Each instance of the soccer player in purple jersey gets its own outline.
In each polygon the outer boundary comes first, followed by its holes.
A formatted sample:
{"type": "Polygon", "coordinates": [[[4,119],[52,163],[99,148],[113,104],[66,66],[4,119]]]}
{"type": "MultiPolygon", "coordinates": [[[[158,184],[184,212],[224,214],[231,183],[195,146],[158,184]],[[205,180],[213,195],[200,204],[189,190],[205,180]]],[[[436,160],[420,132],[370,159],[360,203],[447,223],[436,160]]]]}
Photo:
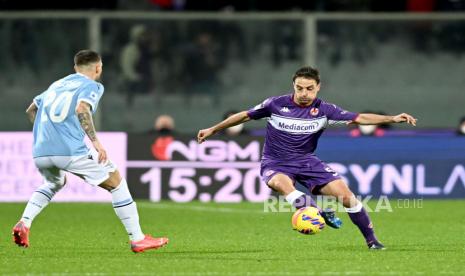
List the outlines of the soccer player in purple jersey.
{"type": "MultiPolygon", "coordinates": [[[[267,118],[268,122],[261,166],[261,174],[264,181],[269,187],[283,195],[289,203],[298,209],[307,206],[313,206],[319,209],[312,198],[297,190],[294,185],[296,181],[307,187],[311,193],[332,196],[336,197],[346,209],[352,222],[357,225],[364,237],[369,249],[386,249],[375,236],[372,223],[362,203],[358,201],[348,186],[335,171],[315,156],[314,152],[317,146],[318,140],[328,125],[337,124],[353,124],[371,125],[391,123],[406,123],[416,126],[416,119],[409,114],[403,113],[393,116],[389,116],[374,114],[348,112],[333,104],[323,101],[317,97],[320,87],[320,75],[317,69],[310,67],[303,67],[296,72],[293,77],[293,83],[294,93],[275,97],[270,97],[262,103],[247,111],[240,112],[209,128],[200,130],[198,134],[198,142],[201,143],[209,137],[222,130],[254,119],[267,118]]],[[[319,210],[328,225],[334,228],[339,228],[341,223],[332,210],[319,210]]]]}

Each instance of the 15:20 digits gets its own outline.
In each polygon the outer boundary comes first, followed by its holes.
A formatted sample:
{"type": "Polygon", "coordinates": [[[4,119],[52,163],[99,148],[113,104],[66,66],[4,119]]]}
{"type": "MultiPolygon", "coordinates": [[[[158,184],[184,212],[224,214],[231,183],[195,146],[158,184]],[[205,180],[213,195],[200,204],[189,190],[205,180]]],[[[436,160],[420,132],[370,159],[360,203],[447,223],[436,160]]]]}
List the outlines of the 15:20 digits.
{"type": "MultiPolygon", "coordinates": [[[[211,186],[221,186],[215,193],[211,195],[213,201],[218,202],[240,202],[244,199],[251,202],[260,202],[265,200],[271,195],[271,190],[261,181],[259,169],[255,168],[246,170],[244,174],[240,169],[233,168],[221,168],[214,171],[211,186]]],[[[152,168],[141,176],[141,182],[146,183],[150,185],[150,200],[156,202],[161,200],[162,196],[162,189],[168,188],[167,196],[171,200],[178,202],[188,202],[196,199],[199,195],[199,189],[202,185],[194,181],[197,177],[197,170],[194,168],[172,168],[167,185],[162,185],[166,180],[162,180],[161,168],[152,168]]],[[[200,195],[206,195],[203,191],[200,195]]],[[[204,178],[207,176],[199,176],[204,178]]]]}

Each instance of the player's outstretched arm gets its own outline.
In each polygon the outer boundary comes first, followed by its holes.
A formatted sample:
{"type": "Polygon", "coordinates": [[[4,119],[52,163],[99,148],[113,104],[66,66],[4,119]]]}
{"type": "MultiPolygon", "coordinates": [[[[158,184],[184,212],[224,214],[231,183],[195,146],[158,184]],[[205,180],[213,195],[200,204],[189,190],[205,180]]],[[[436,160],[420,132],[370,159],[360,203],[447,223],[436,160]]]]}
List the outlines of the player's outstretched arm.
{"type": "Polygon", "coordinates": [[[36,116],[38,108],[37,107],[33,101],[27,109],[26,108],[26,113],[30,122],[33,123],[34,123],[36,116]]]}
{"type": "Polygon", "coordinates": [[[410,115],[406,113],[403,113],[393,116],[375,114],[365,113],[361,113],[353,122],[357,124],[368,125],[384,124],[389,123],[407,123],[416,126],[416,123],[417,119],[410,115]]]}
{"type": "Polygon", "coordinates": [[[219,123],[209,128],[200,130],[198,133],[197,137],[198,143],[202,143],[203,142],[209,137],[222,130],[242,123],[246,122],[250,120],[250,118],[247,113],[247,111],[242,111],[231,116],[219,123]]]}
{"type": "Polygon", "coordinates": [[[98,158],[100,163],[107,161],[107,155],[105,150],[99,141],[97,137],[95,128],[92,117],[91,108],[89,104],[85,102],[80,102],[76,109],[76,113],[78,117],[81,126],[97,151],[99,155],[98,158]]]}

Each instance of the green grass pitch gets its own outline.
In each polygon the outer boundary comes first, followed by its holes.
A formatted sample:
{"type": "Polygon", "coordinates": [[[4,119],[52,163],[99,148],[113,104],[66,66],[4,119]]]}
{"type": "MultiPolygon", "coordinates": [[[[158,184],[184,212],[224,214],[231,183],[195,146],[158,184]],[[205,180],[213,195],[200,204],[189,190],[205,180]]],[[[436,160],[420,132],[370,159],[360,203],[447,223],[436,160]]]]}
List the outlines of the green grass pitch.
{"type": "Polygon", "coordinates": [[[0,204],[0,275],[219,275],[434,275],[463,275],[465,266],[465,200],[424,200],[422,208],[395,208],[398,201],[392,200],[393,212],[371,213],[378,236],[389,249],[382,251],[368,251],[359,231],[350,221],[346,214],[339,214],[345,223],[340,230],[325,228],[319,235],[307,236],[291,230],[291,213],[263,213],[263,204],[218,204],[212,203],[204,204],[196,202],[183,204],[167,202],[158,203],[138,202],[143,232],[169,236],[171,244],[159,250],[136,254],[130,251],[124,229],[115,215],[110,204],[62,203],[52,203],[36,220],[31,230],[31,247],[26,249],[17,247],[11,240],[11,229],[21,214],[25,204],[0,204]]]}

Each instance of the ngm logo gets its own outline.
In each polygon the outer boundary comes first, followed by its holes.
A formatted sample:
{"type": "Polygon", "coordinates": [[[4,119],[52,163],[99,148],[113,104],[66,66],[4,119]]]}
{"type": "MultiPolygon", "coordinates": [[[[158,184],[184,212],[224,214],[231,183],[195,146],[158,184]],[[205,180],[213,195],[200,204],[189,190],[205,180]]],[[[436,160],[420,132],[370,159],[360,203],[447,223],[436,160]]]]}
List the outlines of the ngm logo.
{"type": "Polygon", "coordinates": [[[260,145],[259,141],[251,141],[244,146],[239,145],[237,142],[233,141],[209,140],[199,145],[196,140],[191,140],[187,143],[176,140],[172,137],[168,136],[157,138],[152,145],[152,155],[159,160],[173,160],[174,156],[179,157],[180,160],[197,161],[214,161],[218,162],[227,161],[260,161],[260,145]]]}

